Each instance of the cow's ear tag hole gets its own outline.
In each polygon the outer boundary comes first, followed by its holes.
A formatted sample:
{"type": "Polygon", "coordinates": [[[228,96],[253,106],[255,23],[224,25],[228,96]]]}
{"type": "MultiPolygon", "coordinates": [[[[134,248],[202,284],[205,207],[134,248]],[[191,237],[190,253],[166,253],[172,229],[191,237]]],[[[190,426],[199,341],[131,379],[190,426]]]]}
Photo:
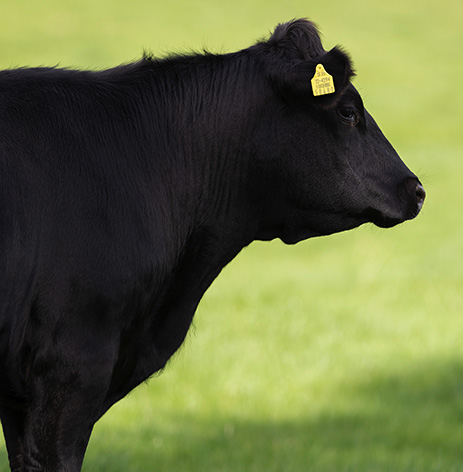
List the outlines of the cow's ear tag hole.
{"type": "Polygon", "coordinates": [[[314,96],[320,96],[334,93],[335,91],[333,77],[327,73],[322,64],[317,64],[315,74],[311,81],[313,93],[314,96]]]}

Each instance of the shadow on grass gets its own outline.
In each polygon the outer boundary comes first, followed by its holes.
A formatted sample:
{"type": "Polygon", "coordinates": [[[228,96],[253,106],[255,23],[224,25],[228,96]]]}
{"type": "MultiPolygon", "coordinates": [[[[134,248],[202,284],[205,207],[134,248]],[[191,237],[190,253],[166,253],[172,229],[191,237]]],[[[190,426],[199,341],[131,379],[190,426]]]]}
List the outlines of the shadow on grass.
{"type": "Polygon", "coordinates": [[[433,361],[401,373],[369,379],[362,383],[345,387],[341,385],[338,394],[347,398],[348,411],[322,411],[316,416],[312,415],[289,421],[267,422],[245,421],[230,417],[205,418],[185,415],[169,415],[169,429],[157,430],[154,418],[151,426],[128,425],[129,430],[112,431],[109,436],[96,434],[91,443],[83,471],[141,472],[200,471],[228,472],[315,471],[463,471],[463,360],[443,362],[433,361]]]}
{"type": "MultiPolygon", "coordinates": [[[[400,369],[400,373],[371,378],[356,384],[340,385],[336,395],[344,397],[343,405],[351,405],[343,410],[322,411],[286,421],[250,421],[224,416],[212,418],[160,411],[158,416],[169,415],[162,422],[164,429],[157,428],[156,419],[139,425],[128,422],[127,428],[108,431],[96,430],[91,441],[84,466],[85,472],[178,472],[277,472],[373,471],[422,472],[432,471],[463,472],[463,360],[430,361],[408,370],[400,369]]],[[[5,450],[0,456],[0,471],[8,471],[5,450]]]]}

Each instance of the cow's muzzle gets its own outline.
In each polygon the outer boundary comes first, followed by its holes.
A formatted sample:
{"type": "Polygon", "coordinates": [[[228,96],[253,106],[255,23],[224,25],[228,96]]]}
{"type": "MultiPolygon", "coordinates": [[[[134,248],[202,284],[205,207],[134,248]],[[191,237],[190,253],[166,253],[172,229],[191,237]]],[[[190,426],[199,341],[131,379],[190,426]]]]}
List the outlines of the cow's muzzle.
{"type": "Polygon", "coordinates": [[[398,186],[397,193],[394,197],[392,195],[378,207],[374,208],[370,207],[367,211],[367,216],[369,220],[379,227],[388,228],[414,218],[418,215],[422,208],[425,199],[426,193],[420,181],[415,177],[408,177],[398,186]]]}

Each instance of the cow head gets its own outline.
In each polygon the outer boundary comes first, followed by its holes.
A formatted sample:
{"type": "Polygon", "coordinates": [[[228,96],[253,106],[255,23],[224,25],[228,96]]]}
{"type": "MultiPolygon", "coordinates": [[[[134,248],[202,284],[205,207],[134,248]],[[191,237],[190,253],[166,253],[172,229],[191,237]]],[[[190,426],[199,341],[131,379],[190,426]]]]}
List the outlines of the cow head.
{"type": "Polygon", "coordinates": [[[349,80],[354,76],[349,56],[337,47],[328,52],[322,48],[318,32],[312,23],[304,20],[298,20],[277,27],[270,39],[251,48],[258,55],[265,73],[266,107],[265,117],[257,127],[253,166],[255,175],[252,193],[265,203],[261,213],[261,228],[258,237],[264,239],[279,237],[285,242],[292,243],[314,236],[324,235],[353,228],[369,221],[380,227],[390,227],[417,216],[423,204],[425,192],[417,177],[407,168],[364,107],[361,97],[349,80]],[[311,81],[320,63],[333,78],[334,92],[315,96],[311,81]]]}

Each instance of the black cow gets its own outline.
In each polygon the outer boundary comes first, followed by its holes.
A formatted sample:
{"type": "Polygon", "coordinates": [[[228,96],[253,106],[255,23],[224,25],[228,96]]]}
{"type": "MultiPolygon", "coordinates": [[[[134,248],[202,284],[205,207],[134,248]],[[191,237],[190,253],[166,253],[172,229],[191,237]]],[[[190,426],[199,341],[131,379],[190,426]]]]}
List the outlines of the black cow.
{"type": "Polygon", "coordinates": [[[43,68],[0,71],[0,415],[13,471],[79,471],[94,423],[116,402],[165,365],[184,340],[200,298],[225,265],[254,240],[279,238],[288,243],[350,229],[368,222],[387,228],[418,215],[426,193],[416,177],[402,162],[365,108],[350,80],[354,73],[348,55],[338,48],[325,52],[316,29],[309,21],[299,20],[278,26],[269,39],[237,53],[221,55],[206,54],[155,59],[148,56],[137,63],[97,72],[43,68]],[[322,90],[310,86],[321,65],[332,78],[321,76],[322,90]]]}

